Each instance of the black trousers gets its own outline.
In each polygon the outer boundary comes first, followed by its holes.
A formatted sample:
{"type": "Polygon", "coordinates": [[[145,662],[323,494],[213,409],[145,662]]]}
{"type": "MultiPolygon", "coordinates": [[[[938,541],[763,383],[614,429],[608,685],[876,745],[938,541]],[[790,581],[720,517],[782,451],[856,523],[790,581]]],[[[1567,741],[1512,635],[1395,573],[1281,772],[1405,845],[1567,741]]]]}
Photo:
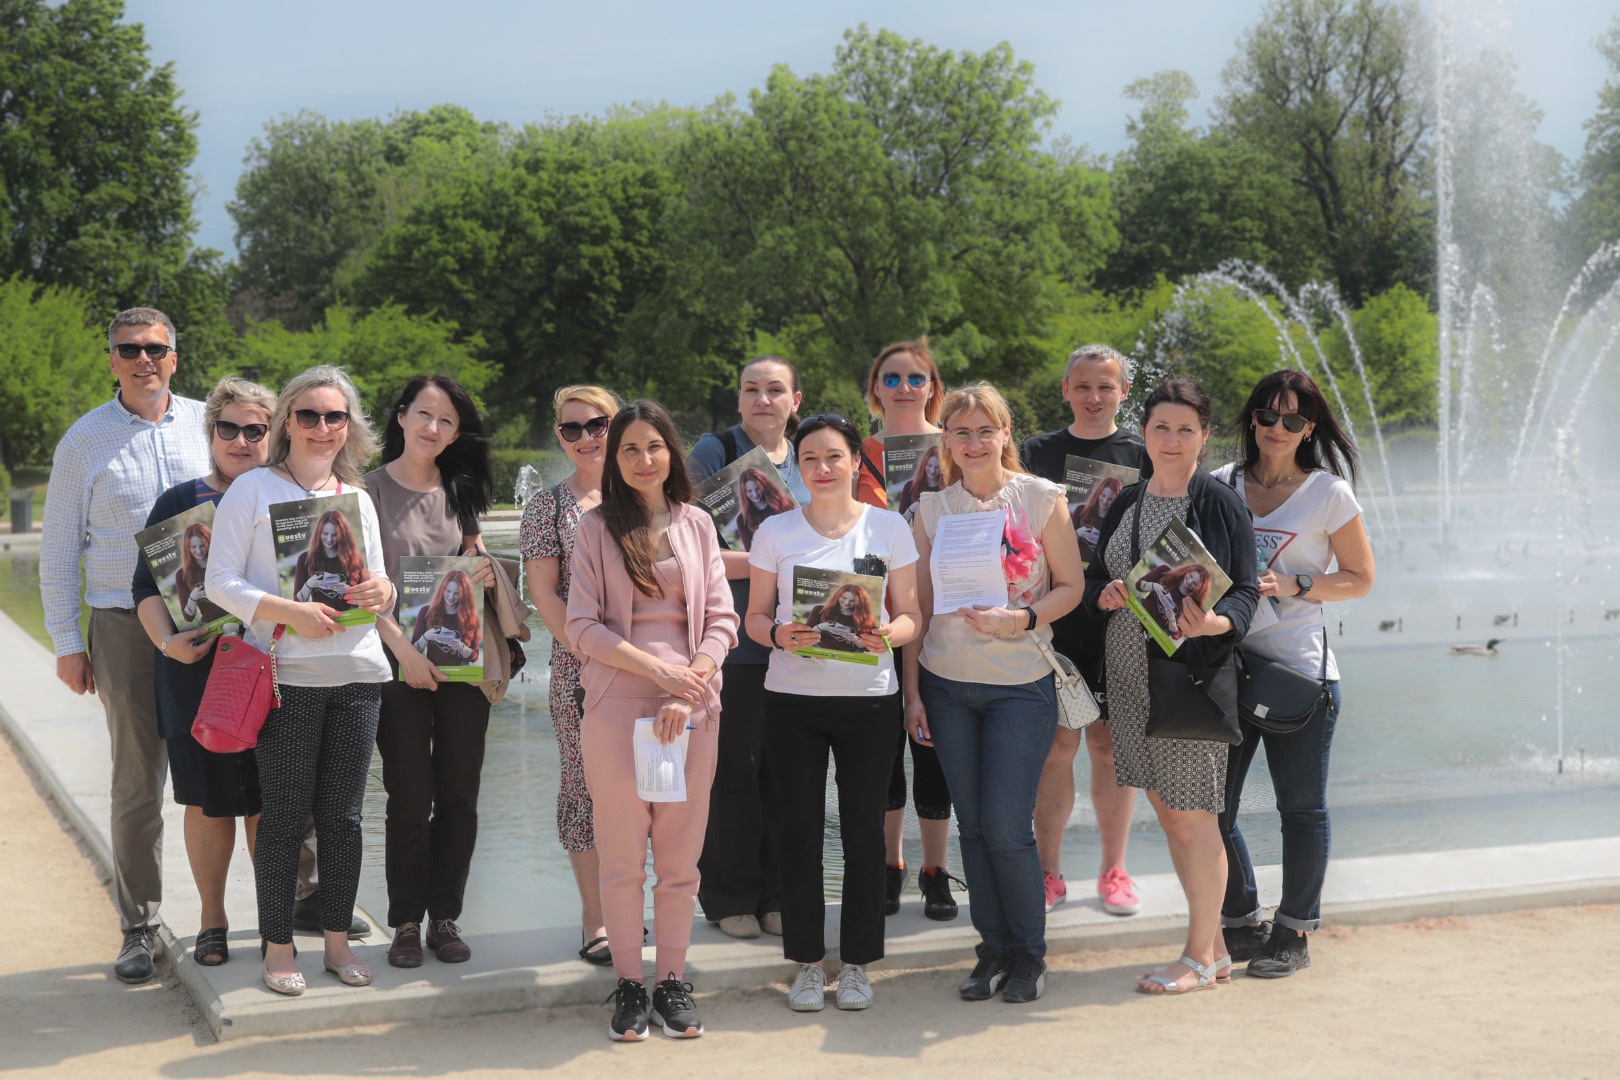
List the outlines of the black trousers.
{"type": "Polygon", "coordinates": [[[703,850],[699,862],[700,882],[698,896],[705,917],[712,922],[735,915],[760,915],[781,909],[778,860],[772,823],[776,804],[772,796],[763,743],[766,664],[737,664],[724,666],[716,770],[710,795],[710,809],[703,850]]]}
{"type": "Polygon", "coordinates": [[[777,804],[784,952],[785,958],[802,963],[820,962],[826,953],[823,848],[828,751],[836,765],[839,828],[844,863],[839,952],[844,963],[867,964],[884,956],[885,839],[883,830],[889,776],[897,749],[896,726],[900,721],[894,695],[879,697],[818,697],[765,692],[765,707],[770,720],[766,735],[767,759],[777,804]]]}
{"type": "Polygon", "coordinates": [[[321,927],[329,932],[346,932],[352,920],[362,856],[361,821],[366,780],[376,737],[381,688],[377,683],[352,683],[333,687],[281,686],[282,707],[271,709],[260,734],[256,752],[263,802],[257,834],[254,866],[261,937],[283,945],[292,941],[292,915],[301,849],[311,812],[316,823],[321,927]]]}
{"type": "Polygon", "coordinates": [[[466,882],[477,837],[477,807],[491,703],[475,684],[442,682],[435,691],[417,689],[398,681],[384,684],[377,736],[386,794],[385,869],[389,900],[388,921],[391,928],[409,922],[458,918],[462,910],[466,882]]]}

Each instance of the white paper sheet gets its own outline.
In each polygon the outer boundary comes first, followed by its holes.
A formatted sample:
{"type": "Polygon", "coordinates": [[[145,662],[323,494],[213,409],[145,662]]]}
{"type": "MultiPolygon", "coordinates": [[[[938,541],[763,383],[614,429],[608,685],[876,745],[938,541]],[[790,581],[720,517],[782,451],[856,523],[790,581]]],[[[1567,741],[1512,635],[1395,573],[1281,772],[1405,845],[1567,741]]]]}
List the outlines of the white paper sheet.
{"type": "Polygon", "coordinates": [[[1002,540],[1006,523],[1006,509],[940,517],[933,537],[930,570],[933,593],[933,615],[952,614],[962,607],[983,606],[1004,606],[1008,603],[1007,586],[1001,558],[1002,540]]]}
{"type": "Polygon", "coordinates": [[[684,729],[675,740],[667,744],[660,742],[656,733],[654,717],[636,719],[633,736],[633,745],[638,797],[647,802],[682,802],[687,800],[685,769],[690,728],[684,729]]]}

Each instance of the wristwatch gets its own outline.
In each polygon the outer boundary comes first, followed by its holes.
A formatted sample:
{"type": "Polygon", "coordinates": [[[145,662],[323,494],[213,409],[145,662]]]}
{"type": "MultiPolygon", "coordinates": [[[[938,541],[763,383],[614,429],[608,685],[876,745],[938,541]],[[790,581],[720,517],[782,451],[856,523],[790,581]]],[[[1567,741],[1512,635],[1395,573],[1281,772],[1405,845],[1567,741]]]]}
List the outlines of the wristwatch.
{"type": "Polygon", "coordinates": [[[1304,599],[1313,586],[1313,580],[1310,576],[1302,574],[1296,574],[1296,583],[1298,587],[1298,592],[1296,598],[1304,599]]]}

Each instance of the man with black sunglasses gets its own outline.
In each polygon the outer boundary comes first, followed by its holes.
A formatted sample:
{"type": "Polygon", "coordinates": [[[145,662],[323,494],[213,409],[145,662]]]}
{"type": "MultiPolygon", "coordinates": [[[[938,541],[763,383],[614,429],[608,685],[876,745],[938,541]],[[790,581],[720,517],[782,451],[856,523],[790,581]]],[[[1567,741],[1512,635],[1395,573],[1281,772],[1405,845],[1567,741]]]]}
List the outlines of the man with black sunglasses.
{"type": "Polygon", "coordinates": [[[75,693],[98,693],[106,714],[111,748],[111,830],[114,890],[125,939],[113,971],[125,983],[140,983],[152,978],[156,914],[161,898],[162,813],[167,757],[156,724],[153,648],[133,609],[132,571],[139,557],[134,539],[159,495],[182,479],[204,475],[211,467],[203,403],[174,395],[168,387],[178,364],[174,323],[159,310],[138,307],[118,313],[108,326],[109,368],[119,387],[112,399],[79,418],[56,446],[42,528],[40,586],[46,624],[57,658],[57,677],[75,693]],[[79,630],[80,591],[91,612],[88,641],[79,630]]]}

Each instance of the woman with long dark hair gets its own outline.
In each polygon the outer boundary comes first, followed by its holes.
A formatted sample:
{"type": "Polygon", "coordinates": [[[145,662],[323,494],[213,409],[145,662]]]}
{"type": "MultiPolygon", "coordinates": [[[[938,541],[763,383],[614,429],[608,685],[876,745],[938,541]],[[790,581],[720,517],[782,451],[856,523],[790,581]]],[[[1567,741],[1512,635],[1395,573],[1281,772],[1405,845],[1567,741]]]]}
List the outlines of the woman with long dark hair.
{"type": "MultiPolygon", "coordinates": [[[[377,741],[386,793],[385,870],[389,899],[388,924],[395,931],[387,956],[391,967],[421,966],[426,946],[442,962],[464,962],[472,953],[458,926],[478,825],[477,806],[491,701],[476,683],[447,682],[437,665],[479,664],[485,644],[471,599],[476,581],[492,600],[498,567],[483,556],[474,575],[453,569],[439,584],[407,639],[396,616],[379,619],[378,628],[396,676],[383,689],[377,741]]],[[[408,381],[389,413],[383,440],[382,466],[366,476],[366,491],[382,525],[382,546],[388,575],[398,581],[401,557],[483,555],[479,519],[492,500],[490,461],[483,420],[468,390],[444,375],[417,375],[408,381]]]]}
{"type": "Polygon", "coordinates": [[[613,1040],[642,1040],[648,1033],[649,1005],[641,957],[648,837],[658,877],[653,899],[657,986],[650,999],[650,1018],[671,1038],[697,1037],[704,1032],[684,976],[716,758],[720,666],[735,640],[737,624],[712,518],[692,501],[692,488],[680,454],[679,434],[665,409],[653,402],[637,400],[618,412],[609,427],[601,506],[582,517],[575,542],[566,628],[585,690],[582,748],[592,803],[607,934],[618,985],[609,1033],[613,1040]],[[668,745],[685,738],[683,801],[650,801],[638,787],[637,738],[668,745]]]}
{"type": "Polygon", "coordinates": [[[1245,637],[1244,648],[1313,678],[1328,679],[1330,706],[1296,731],[1278,736],[1244,723],[1242,743],[1229,749],[1222,828],[1229,868],[1222,918],[1234,960],[1249,959],[1249,976],[1283,978],[1310,965],[1306,936],[1320,927],[1320,899],[1329,857],[1330,831],[1326,795],[1329,754],[1341,703],[1336,659],[1327,649],[1323,603],[1353,600],[1366,595],[1376,578],[1373,553],[1353,487],[1357,469],[1357,450],[1314,381],[1300,371],[1284,370],[1267,375],[1255,386],[1234,427],[1245,448],[1242,462],[1219,470],[1215,476],[1234,487],[1254,516],[1259,589],[1277,616],[1245,637]],[[1272,924],[1264,923],[1253,868],[1237,819],[1246,775],[1263,744],[1282,830],[1282,893],[1272,924]]]}

